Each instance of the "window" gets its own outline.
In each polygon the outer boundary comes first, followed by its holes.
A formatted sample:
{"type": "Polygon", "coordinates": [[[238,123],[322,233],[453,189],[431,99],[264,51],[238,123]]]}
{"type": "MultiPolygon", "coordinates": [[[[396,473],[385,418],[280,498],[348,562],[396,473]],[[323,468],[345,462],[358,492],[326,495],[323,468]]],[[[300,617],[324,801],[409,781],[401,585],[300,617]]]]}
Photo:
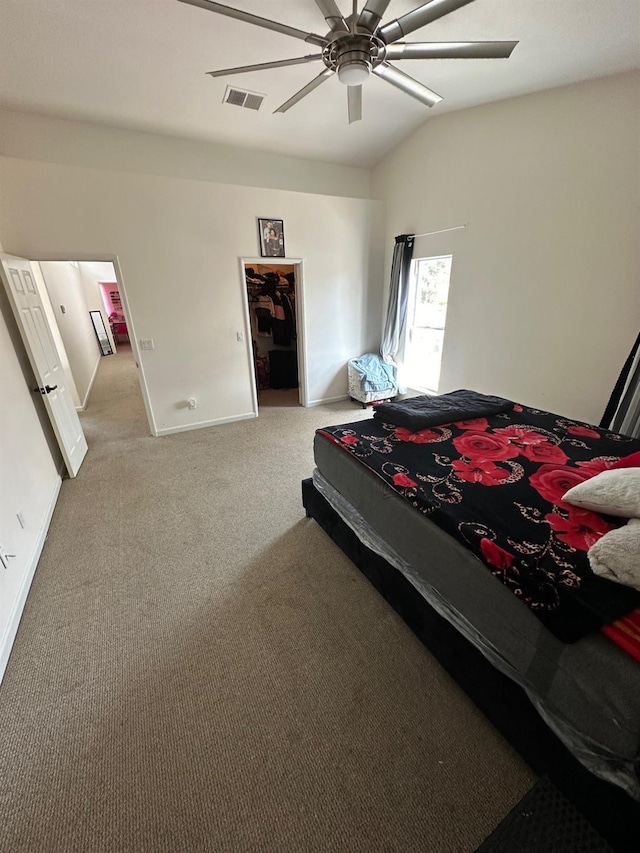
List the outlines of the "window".
{"type": "Polygon", "coordinates": [[[413,260],[407,314],[404,359],[404,384],[413,389],[432,392],[438,392],[447,307],[447,303],[452,260],[452,255],[413,260]]]}

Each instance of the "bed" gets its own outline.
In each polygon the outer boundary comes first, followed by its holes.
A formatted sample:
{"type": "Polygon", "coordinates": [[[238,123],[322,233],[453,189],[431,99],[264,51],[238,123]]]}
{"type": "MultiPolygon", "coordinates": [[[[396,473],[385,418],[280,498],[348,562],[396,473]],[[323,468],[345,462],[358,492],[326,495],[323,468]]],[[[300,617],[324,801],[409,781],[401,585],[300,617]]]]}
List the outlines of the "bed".
{"type": "MultiPolygon", "coordinates": [[[[639,600],[623,588],[589,621],[608,587],[592,580],[576,555],[575,571],[586,579],[580,584],[584,607],[576,619],[570,619],[567,637],[553,615],[525,607],[508,583],[500,583],[479,557],[483,556],[477,540],[463,541],[447,528],[446,501],[434,501],[433,489],[441,488],[443,469],[465,465],[464,438],[483,431],[454,424],[426,429],[424,442],[411,439],[407,429],[398,436],[398,427],[378,418],[318,430],[314,443],[315,468],[312,478],[303,483],[303,505],[378,588],[538,773],[547,773],[591,815],[596,826],[621,849],[638,849],[637,834],[640,829],[640,662],[607,636],[607,622],[634,608],[639,600]],[[395,458],[399,446],[410,446],[424,478],[420,483],[406,456],[395,458]],[[416,497],[417,485],[427,494],[423,503],[416,497]]],[[[486,434],[509,431],[531,425],[558,449],[546,448],[558,462],[561,448],[579,460],[567,460],[577,470],[592,463],[589,454],[595,455],[601,468],[610,460],[640,449],[639,442],[517,404],[513,410],[488,417],[486,434]]],[[[497,463],[511,473],[524,461],[534,473],[549,463],[528,450],[529,457],[515,456],[497,463]]],[[[468,510],[470,529],[485,528],[477,505],[468,510]]],[[[465,502],[454,497],[452,506],[459,515],[465,502]]],[[[456,488],[460,481],[454,470],[447,483],[456,488]]],[[[563,560],[573,550],[561,546],[563,560]]]]}

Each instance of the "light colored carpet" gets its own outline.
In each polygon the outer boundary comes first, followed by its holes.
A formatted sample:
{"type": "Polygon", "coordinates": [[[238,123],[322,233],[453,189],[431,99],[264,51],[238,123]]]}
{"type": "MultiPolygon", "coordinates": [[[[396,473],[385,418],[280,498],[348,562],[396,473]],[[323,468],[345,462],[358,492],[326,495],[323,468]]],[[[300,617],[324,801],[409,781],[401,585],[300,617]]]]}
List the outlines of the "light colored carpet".
{"type": "Polygon", "coordinates": [[[315,427],[369,416],[351,402],[311,409],[264,406],[258,419],[156,439],[149,436],[130,354],[124,352],[103,360],[84,423],[91,449],[76,481],[65,481],[0,694],[0,850],[5,851],[83,851],[408,851],[442,853],[472,851],[531,786],[534,777],[437,664],[401,620],[301,508],[300,480],[312,471],[312,437],[315,427]]]}

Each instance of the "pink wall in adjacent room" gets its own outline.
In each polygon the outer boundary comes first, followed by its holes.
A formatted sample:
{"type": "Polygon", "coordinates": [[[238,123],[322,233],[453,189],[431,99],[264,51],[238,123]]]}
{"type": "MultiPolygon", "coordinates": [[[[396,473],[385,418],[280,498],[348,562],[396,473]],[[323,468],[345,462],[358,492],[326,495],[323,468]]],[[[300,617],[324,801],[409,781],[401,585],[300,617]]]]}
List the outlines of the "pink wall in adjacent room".
{"type": "Polygon", "coordinates": [[[107,316],[111,316],[114,312],[121,314],[122,312],[121,302],[117,283],[108,283],[100,282],[100,288],[105,308],[107,312],[107,316]]]}

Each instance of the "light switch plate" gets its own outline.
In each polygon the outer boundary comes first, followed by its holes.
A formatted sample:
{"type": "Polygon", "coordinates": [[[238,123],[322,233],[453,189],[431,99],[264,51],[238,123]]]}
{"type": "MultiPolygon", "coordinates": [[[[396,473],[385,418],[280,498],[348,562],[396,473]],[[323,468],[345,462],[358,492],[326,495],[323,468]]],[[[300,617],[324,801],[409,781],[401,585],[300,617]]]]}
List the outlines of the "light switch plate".
{"type": "Polygon", "coordinates": [[[139,339],[139,345],[141,350],[154,350],[155,348],[154,339],[139,339]]]}

